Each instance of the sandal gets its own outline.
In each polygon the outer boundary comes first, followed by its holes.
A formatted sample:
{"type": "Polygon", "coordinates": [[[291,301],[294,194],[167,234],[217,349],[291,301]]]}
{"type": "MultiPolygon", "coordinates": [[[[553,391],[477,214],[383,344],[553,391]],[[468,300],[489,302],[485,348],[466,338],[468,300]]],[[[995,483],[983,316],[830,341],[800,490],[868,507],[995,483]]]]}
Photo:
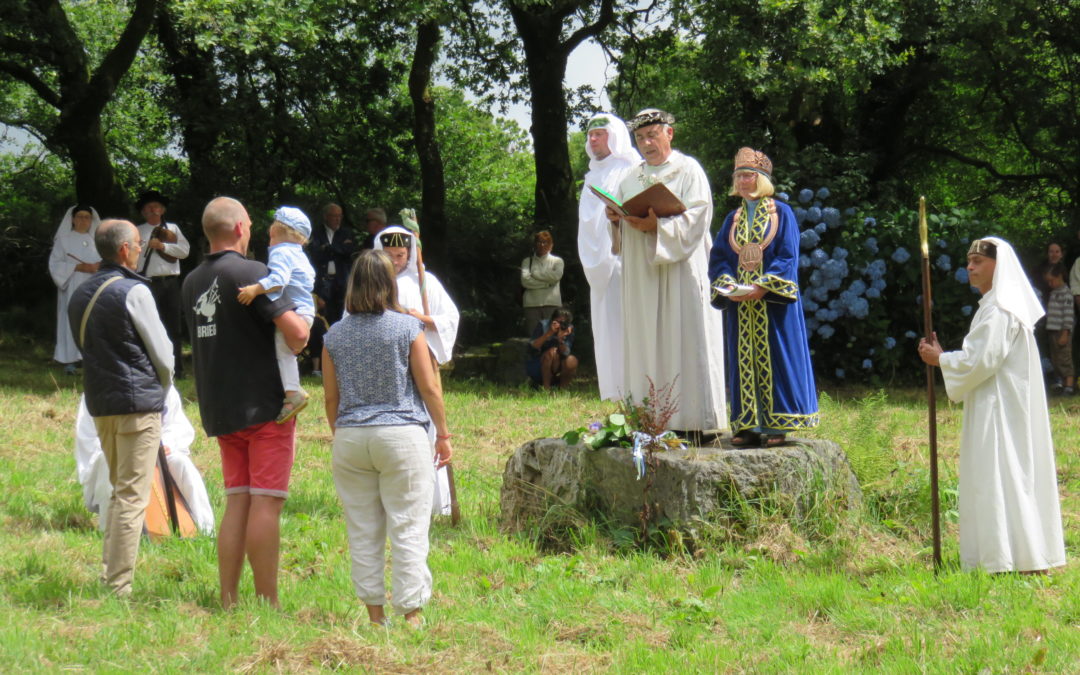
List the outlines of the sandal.
{"type": "Polygon", "coordinates": [[[731,438],[731,444],[736,447],[743,447],[756,445],[759,443],[760,437],[756,433],[747,430],[738,433],[731,438]]]}
{"type": "Polygon", "coordinates": [[[308,403],[309,399],[308,395],[302,388],[291,395],[286,395],[283,406],[276,419],[277,424],[286,423],[304,409],[308,403]]]}
{"type": "Polygon", "coordinates": [[[764,436],[764,447],[776,447],[784,445],[787,443],[785,434],[768,434],[764,436]]]}

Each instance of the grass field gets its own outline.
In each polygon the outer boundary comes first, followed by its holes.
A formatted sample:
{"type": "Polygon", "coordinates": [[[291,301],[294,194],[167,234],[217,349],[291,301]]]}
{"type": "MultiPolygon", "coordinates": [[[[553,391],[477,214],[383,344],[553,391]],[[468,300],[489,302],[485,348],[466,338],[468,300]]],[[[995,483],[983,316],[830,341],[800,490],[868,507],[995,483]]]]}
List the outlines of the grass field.
{"type": "MultiPolygon", "coordinates": [[[[817,521],[791,525],[776,513],[761,513],[744,531],[718,535],[694,552],[638,550],[596,526],[566,532],[563,552],[537,546],[536,537],[500,533],[498,495],[504,462],[518,445],[535,437],[556,436],[609,412],[588,387],[550,395],[449,379],[447,399],[464,520],[457,529],[440,520],[432,530],[431,566],[436,587],[424,630],[371,627],[351,588],[344,524],[330,475],[330,444],[317,381],[304,384],[318,400],[301,415],[296,470],[284,513],[280,612],[249,601],[229,613],[219,610],[214,541],[209,538],[142,545],[131,601],[113,599],[99,584],[101,541],[95,516],[84,509],[72,454],[73,423],[81,381],[63,377],[42,348],[8,338],[0,339],[0,572],[0,671],[286,672],[337,669],[359,672],[816,672],[987,673],[1080,671],[1080,574],[1077,564],[1080,493],[1080,433],[1075,402],[1055,400],[1051,411],[1070,564],[1046,578],[959,572],[954,507],[960,407],[939,403],[945,569],[936,576],[931,570],[924,406],[920,391],[827,391],[822,394],[822,426],[812,435],[840,442],[863,481],[866,505],[856,514],[823,513],[817,521]]],[[[223,504],[217,448],[200,430],[191,454],[206,480],[216,510],[223,504]]],[[[188,414],[199,429],[191,379],[180,382],[188,414]]],[[[248,572],[240,593],[253,596],[248,572]]]]}

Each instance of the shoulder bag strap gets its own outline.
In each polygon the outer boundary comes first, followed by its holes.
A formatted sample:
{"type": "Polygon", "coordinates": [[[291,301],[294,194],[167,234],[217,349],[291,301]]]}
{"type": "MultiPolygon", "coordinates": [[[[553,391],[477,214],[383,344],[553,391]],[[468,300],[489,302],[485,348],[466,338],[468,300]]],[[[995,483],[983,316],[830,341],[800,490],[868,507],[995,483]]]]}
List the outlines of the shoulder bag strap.
{"type": "Polygon", "coordinates": [[[102,283],[91,298],[83,313],[80,327],[79,340],[79,345],[80,351],[83,347],[85,342],[85,331],[89,315],[98,298],[107,286],[120,279],[123,275],[116,275],[108,279],[102,283]]]}

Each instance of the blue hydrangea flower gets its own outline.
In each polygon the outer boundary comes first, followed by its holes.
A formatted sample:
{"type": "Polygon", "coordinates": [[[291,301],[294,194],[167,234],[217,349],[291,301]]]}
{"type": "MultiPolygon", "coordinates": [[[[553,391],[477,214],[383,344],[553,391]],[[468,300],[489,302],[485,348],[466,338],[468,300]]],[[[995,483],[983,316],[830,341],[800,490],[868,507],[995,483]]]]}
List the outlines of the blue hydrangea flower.
{"type": "Polygon", "coordinates": [[[810,189],[806,188],[799,192],[798,199],[800,203],[806,204],[812,201],[814,194],[810,189]]]}
{"type": "Polygon", "coordinates": [[[819,307],[818,303],[812,299],[808,298],[803,298],[802,302],[804,311],[804,314],[811,314],[816,311],[819,307]]]}
{"type": "Polygon", "coordinates": [[[806,210],[800,207],[795,207],[793,210],[793,214],[795,218],[797,223],[801,225],[806,219],[807,215],[806,210]]]}
{"type": "Polygon", "coordinates": [[[831,193],[827,187],[822,187],[818,189],[816,195],[817,199],[821,200],[825,200],[829,197],[831,193]]]}
{"type": "Polygon", "coordinates": [[[820,234],[824,234],[827,229],[826,223],[822,222],[815,225],[814,230],[815,231],[820,234]]]}
{"type": "Polygon", "coordinates": [[[872,227],[876,226],[876,219],[872,217],[866,217],[864,220],[864,225],[869,226],[867,227],[872,227]]]}
{"type": "Polygon", "coordinates": [[[812,263],[815,267],[819,268],[830,259],[828,255],[823,249],[818,248],[811,252],[810,256],[812,263]]]}
{"type": "Polygon", "coordinates": [[[827,288],[820,286],[812,289],[811,292],[811,297],[815,300],[819,302],[823,302],[827,300],[829,291],[827,288]]]}
{"type": "Polygon", "coordinates": [[[936,243],[939,248],[943,249],[947,248],[947,242],[942,239],[938,239],[936,243]]]}
{"type": "Polygon", "coordinates": [[[842,282],[840,277],[830,277],[825,280],[824,287],[829,290],[832,291],[838,290],[841,286],[842,282]]]}
{"type": "Polygon", "coordinates": [[[947,272],[951,270],[951,258],[946,254],[942,254],[935,260],[935,265],[938,269],[942,271],[947,272]]]}
{"type": "Polygon", "coordinates": [[[882,279],[887,271],[887,267],[885,261],[881,259],[875,259],[866,266],[864,273],[872,280],[882,279]]]}
{"type": "Polygon", "coordinates": [[[858,297],[853,302],[851,306],[851,312],[855,318],[865,318],[869,312],[869,303],[866,298],[858,297]]]}
{"type": "Polygon", "coordinates": [[[862,368],[868,370],[872,368],[873,364],[871,359],[867,358],[862,361],[862,368]]]}
{"type": "Polygon", "coordinates": [[[784,202],[788,202],[789,200],[789,195],[785,192],[780,192],[775,196],[779,199],[784,202]]]}
{"type": "Polygon", "coordinates": [[[873,299],[877,299],[881,297],[881,291],[874,287],[872,287],[867,289],[865,294],[867,298],[873,299]]]}
{"type": "Polygon", "coordinates": [[[859,296],[864,294],[867,290],[867,286],[865,282],[860,279],[857,279],[850,285],[849,289],[854,295],[859,296]]]}
{"type": "Polygon", "coordinates": [[[973,310],[972,306],[970,305],[966,305],[961,308],[962,315],[966,316],[970,316],[973,310]]]}
{"type": "Polygon", "coordinates": [[[905,337],[908,339],[914,339],[918,336],[917,335],[914,331],[910,330],[909,330],[905,332],[905,337]]]}
{"type": "Polygon", "coordinates": [[[822,325],[816,330],[817,334],[826,339],[830,338],[835,332],[835,330],[832,326],[825,324],[827,325],[822,325]]]}
{"type": "Polygon", "coordinates": [[[829,322],[829,310],[824,308],[819,308],[814,314],[814,318],[819,321],[824,322],[829,322]]]}
{"type": "Polygon", "coordinates": [[[864,241],[863,245],[872,255],[876,255],[879,251],[877,241],[875,237],[869,237],[864,241]]]}
{"type": "Polygon", "coordinates": [[[820,208],[816,206],[812,206],[807,209],[807,218],[812,222],[817,222],[821,221],[822,214],[820,208]]]}
{"type": "Polygon", "coordinates": [[[807,268],[811,266],[811,260],[809,256],[805,254],[801,254],[799,258],[799,268],[803,269],[807,268]]]}
{"type": "Polygon", "coordinates": [[[833,258],[824,262],[821,267],[823,272],[827,278],[834,279],[838,281],[848,276],[848,265],[846,260],[833,258]]]}
{"type": "Polygon", "coordinates": [[[906,263],[911,257],[910,253],[903,247],[898,247],[891,256],[892,260],[900,264],[906,263]]]}
{"type": "Polygon", "coordinates": [[[800,234],[800,247],[804,249],[811,249],[817,246],[820,242],[820,236],[814,229],[807,229],[800,234]]]}
{"type": "Polygon", "coordinates": [[[827,224],[830,229],[834,229],[840,226],[841,222],[840,213],[838,209],[831,207],[822,208],[822,219],[827,224]]]}
{"type": "Polygon", "coordinates": [[[871,284],[871,288],[876,290],[879,292],[884,290],[888,286],[885,280],[881,278],[877,278],[872,280],[871,284]]]}
{"type": "Polygon", "coordinates": [[[812,317],[808,317],[805,322],[805,327],[808,333],[813,333],[818,328],[819,324],[817,320],[812,317]]]}
{"type": "Polygon", "coordinates": [[[876,353],[876,349],[874,348],[869,348],[868,350],[868,354],[872,356],[876,353]]]}
{"type": "Polygon", "coordinates": [[[885,338],[884,343],[884,347],[889,350],[893,349],[896,344],[896,339],[890,336],[885,338]]]}
{"type": "Polygon", "coordinates": [[[966,246],[970,243],[970,239],[966,236],[962,237],[961,236],[960,243],[965,246],[966,246]]]}
{"type": "Polygon", "coordinates": [[[842,247],[838,246],[833,248],[832,258],[839,260],[843,260],[847,258],[849,254],[848,250],[842,247]]]}
{"type": "Polygon", "coordinates": [[[824,279],[823,275],[820,270],[815,269],[810,273],[808,280],[810,287],[819,287],[824,279]]]}
{"type": "Polygon", "coordinates": [[[855,207],[847,207],[849,208],[845,209],[843,213],[845,217],[851,217],[855,215],[857,211],[855,207]]]}
{"type": "Polygon", "coordinates": [[[967,269],[964,267],[962,267],[957,269],[954,276],[957,281],[962,284],[969,284],[969,275],[967,269]]]}
{"type": "Polygon", "coordinates": [[[835,376],[839,379],[844,379],[845,375],[845,371],[841,368],[837,368],[835,371],[835,376]]]}
{"type": "Polygon", "coordinates": [[[835,321],[840,317],[840,312],[835,309],[828,309],[828,318],[830,322],[835,321]]]}

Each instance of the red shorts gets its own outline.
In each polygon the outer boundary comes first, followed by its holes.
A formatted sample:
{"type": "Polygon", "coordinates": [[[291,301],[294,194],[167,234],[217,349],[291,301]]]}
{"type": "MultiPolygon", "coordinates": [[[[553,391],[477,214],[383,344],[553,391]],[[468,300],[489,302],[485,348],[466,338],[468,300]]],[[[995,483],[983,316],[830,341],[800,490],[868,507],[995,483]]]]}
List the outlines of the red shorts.
{"type": "Polygon", "coordinates": [[[284,498],[288,497],[288,485],[295,454],[295,435],[296,419],[294,418],[283,424],[278,424],[274,421],[252,426],[237,432],[217,437],[222,461],[222,469],[226,494],[248,493],[258,495],[266,495],[284,498]]]}

